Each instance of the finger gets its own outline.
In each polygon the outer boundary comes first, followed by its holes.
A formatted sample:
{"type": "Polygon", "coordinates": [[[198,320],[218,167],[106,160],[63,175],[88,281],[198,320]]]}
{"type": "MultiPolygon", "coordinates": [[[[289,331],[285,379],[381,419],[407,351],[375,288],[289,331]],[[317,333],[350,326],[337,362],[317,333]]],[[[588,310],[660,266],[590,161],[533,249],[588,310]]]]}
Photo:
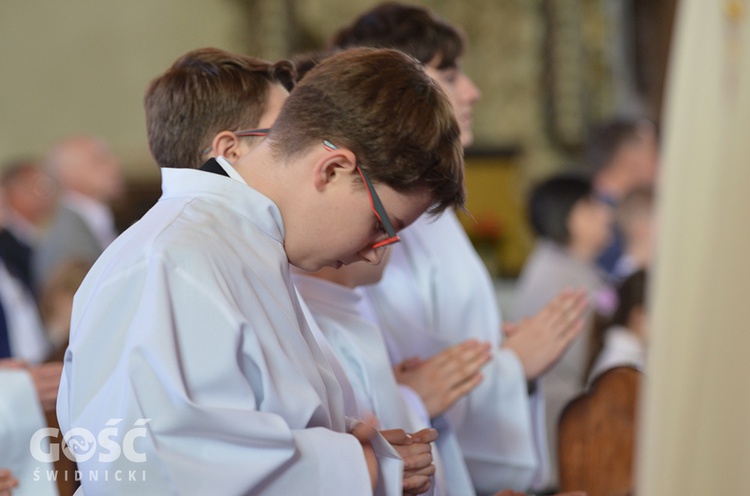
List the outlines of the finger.
{"type": "Polygon", "coordinates": [[[570,341],[582,330],[588,308],[588,301],[584,298],[572,303],[565,311],[557,323],[559,330],[559,337],[564,340],[570,341]]]}
{"type": "Polygon", "coordinates": [[[559,336],[567,334],[569,327],[575,324],[583,315],[586,309],[586,299],[581,292],[565,290],[551,301],[536,317],[536,324],[545,329],[554,336],[559,336]]]}
{"type": "Polygon", "coordinates": [[[0,473],[0,491],[7,491],[7,494],[11,494],[10,490],[18,485],[18,480],[14,478],[9,470],[3,469],[0,473]]]}
{"type": "Polygon", "coordinates": [[[392,445],[397,446],[406,446],[410,445],[414,443],[413,437],[402,429],[392,429],[390,430],[381,430],[380,432],[383,437],[392,445]]]}
{"type": "Polygon", "coordinates": [[[482,343],[475,339],[472,338],[451,346],[443,350],[429,359],[435,362],[437,365],[442,366],[446,363],[454,360],[456,356],[460,356],[468,350],[472,350],[481,347],[482,343]]]}
{"type": "Polygon", "coordinates": [[[60,363],[48,363],[31,367],[30,371],[34,376],[47,378],[54,377],[60,377],[62,374],[63,365],[60,363]]]}
{"type": "Polygon", "coordinates": [[[502,333],[506,336],[504,337],[509,337],[517,333],[519,329],[519,325],[516,323],[505,323],[503,324],[502,333]]]}
{"type": "Polygon", "coordinates": [[[427,428],[411,434],[412,439],[416,443],[427,443],[434,442],[438,437],[438,431],[433,428],[427,428]]]}
{"type": "Polygon", "coordinates": [[[52,377],[50,378],[33,378],[33,381],[37,390],[41,392],[58,391],[60,383],[60,379],[56,377],[52,377]]]}
{"type": "Polygon", "coordinates": [[[431,476],[436,472],[436,468],[433,462],[434,460],[430,459],[430,462],[425,464],[424,461],[420,461],[419,465],[412,469],[408,469],[404,468],[405,477],[418,476],[422,475],[425,476],[431,476]]]}
{"type": "Polygon", "coordinates": [[[543,311],[541,314],[542,321],[544,326],[549,329],[556,329],[564,322],[570,320],[571,316],[574,312],[576,305],[574,297],[569,293],[564,293],[555,298],[543,311]]]}
{"type": "Polygon", "coordinates": [[[8,473],[8,476],[0,481],[0,488],[5,489],[11,489],[17,486],[18,486],[18,480],[11,475],[13,474],[8,473]]]}
{"type": "Polygon", "coordinates": [[[424,453],[403,457],[404,468],[404,472],[412,475],[425,474],[429,475],[431,471],[434,471],[433,459],[431,454],[431,452],[424,453]]]}
{"type": "Polygon", "coordinates": [[[404,479],[403,485],[403,489],[405,493],[410,494],[421,494],[429,490],[431,486],[431,476],[415,476],[413,477],[409,477],[404,479]]]}
{"type": "Polygon", "coordinates": [[[17,359],[13,358],[5,358],[0,360],[0,369],[19,369],[26,368],[27,364],[24,360],[17,359]]]}
{"type": "Polygon", "coordinates": [[[465,365],[458,369],[447,372],[445,376],[441,378],[439,382],[444,386],[443,389],[445,394],[448,394],[455,389],[461,387],[467,382],[475,381],[477,376],[480,375],[480,371],[487,362],[487,359],[481,359],[481,360],[465,365]]]}
{"type": "Polygon", "coordinates": [[[401,457],[405,459],[415,457],[420,457],[426,454],[431,456],[431,444],[427,443],[414,443],[409,445],[403,445],[393,444],[392,446],[394,447],[401,457]]]}
{"type": "Polygon", "coordinates": [[[465,380],[470,376],[474,374],[492,358],[491,347],[490,343],[481,343],[474,347],[467,347],[451,355],[441,366],[440,370],[447,380],[454,382],[459,382],[465,380]]]}
{"type": "Polygon", "coordinates": [[[48,394],[52,392],[56,393],[59,388],[60,382],[59,378],[56,377],[46,378],[33,377],[33,381],[36,388],[39,394],[48,394]]]}
{"type": "Polygon", "coordinates": [[[415,456],[421,456],[427,453],[432,453],[432,445],[429,443],[414,443],[412,444],[396,444],[390,445],[395,448],[399,455],[401,455],[401,458],[407,458],[415,456]]]}
{"type": "Polygon", "coordinates": [[[449,391],[447,395],[448,405],[452,405],[456,401],[470,392],[475,388],[483,381],[484,377],[481,373],[477,373],[466,380],[458,384],[449,391]]]}
{"type": "Polygon", "coordinates": [[[395,367],[398,371],[403,372],[409,371],[414,369],[418,367],[423,362],[418,356],[414,356],[406,359],[401,362],[397,365],[395,367]]]}
{"type": "Polygon", "coordinates": [[[48,410],[53,409],[56,407],[57,397],[57,390],[53,391],[49,391],[38,394],[39,399],[45,411],[50,411],[48,410]]]}
{"type": "Polygon", "coordinates": [[[585,324],[583,320],[581,320],[570,326],[567,330],[565,334],[560,336],[557,341],[561,350],[566,349],[576,337],[578,337],[585,328],[585,324]]]}
{"type": "Polygon", "coordinates": [[[377,419],[373,416],[367,416],[364,420],[355,425],[351,431],[351,434],[355,436],[360,442],[368,442],[377,435],[377,428],[372,424],[377,422],[377,419]]]}
{"type": "Polygon", "coordinates": [[[471,362],[465,363],[458,369],[449,371],[447,376],[443,378],[443,383],[449,386],[447,393],[457,389],[464,389],[467,387],[471,389],[481,382],[481,370],[493,357],[489,354],[476,356],[471,362]]]}
{"type": "Polygon", "coordinates": [[[488,342],[477,342],[473,345],[460,348],[453,354],[454,362],[462,363],[467,363],[472,362],[480,358],[485,358],[491,355],[491,344],[488,342]]]}

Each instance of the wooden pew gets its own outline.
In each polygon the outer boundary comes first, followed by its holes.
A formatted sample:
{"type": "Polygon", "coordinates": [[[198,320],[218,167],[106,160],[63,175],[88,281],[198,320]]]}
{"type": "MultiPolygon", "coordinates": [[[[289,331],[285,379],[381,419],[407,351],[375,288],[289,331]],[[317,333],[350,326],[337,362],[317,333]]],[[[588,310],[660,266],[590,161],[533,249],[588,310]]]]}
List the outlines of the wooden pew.
{"type": "Polygon", "coordinates": [[[633,475],[638,392],[643,374],[633,367],[617,367],[604,373],[595,380],[590,391],[577,397],[566,406],[559,420],[559,454],[560,486],[561,491],[584,490],[591,496],[632,496],[634,489],[634,479],[633,475]]]}

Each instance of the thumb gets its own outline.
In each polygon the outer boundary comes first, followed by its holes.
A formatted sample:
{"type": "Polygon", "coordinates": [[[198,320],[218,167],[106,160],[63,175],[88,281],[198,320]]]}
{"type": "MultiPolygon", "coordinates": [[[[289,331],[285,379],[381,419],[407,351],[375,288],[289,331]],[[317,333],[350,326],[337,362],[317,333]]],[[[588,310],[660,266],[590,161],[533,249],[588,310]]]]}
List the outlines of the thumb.
{"type": "Polygon", "coordinates": [[[503,326],[503,333],[504,333],[506,337],[510,337],[517,333],[520,327],[518,323],[504,323],[503,326]]]}
{"type": "Polygon", "coordinates": [[[377,435],[377,427],[379,422],[376,416],[372,414],[368,414],[357,424],[353,428],[351,432],[360,442],[367,442],[375,436],[377,435]]]}
{"type": "Polygon", "coordinates": [[[417,356],[413,356],[401,362],[399,365],[402,371],[409,371],[414,369],[420,366],[423,361],[417,356]]]}

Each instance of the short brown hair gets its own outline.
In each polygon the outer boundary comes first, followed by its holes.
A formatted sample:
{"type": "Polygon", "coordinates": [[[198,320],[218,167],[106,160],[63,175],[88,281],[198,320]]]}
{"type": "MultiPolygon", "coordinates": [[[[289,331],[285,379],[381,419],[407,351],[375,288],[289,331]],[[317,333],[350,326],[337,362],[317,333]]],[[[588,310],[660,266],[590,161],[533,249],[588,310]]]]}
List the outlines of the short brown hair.
{"type": "Polygon", "coordinates": [[[286,158],[301,153],[313,146],[321,146],[324,139],[353,151],[362,167],[374,182],[381,182],[401,192],[409,193],[426,186],[435,201],[430,211],[436,213],[450,206],[462,207],[465,199],[463,179],[463,152],[460,141],[460,131],[449,99],[437,83],[425,73],[418,61],[397,50],[356,48],[328,57],[308,73],[286,101],[267,139],[276,153],[286,158]]]}
{"type": "Polygon", "coordinates": [[[214,136],[224,130],[234,131],[255,127],[265,110],[269,84],[280,83],[290,91],[294,83],[294,70],[291,62],[283,61],[273,64],[253,57],[235,54],[214,48],[204,48],[189,52],[181,57],[163,74],[152,81],[147,89],[144,101],[150,150],[160,167],[185,168],[198,168],[203,164],[202,150],[210,146],[214,136]]]}
{"type": "Polygon", "coordinates": [[[424,7],[390,2],[386,2],[364,13],[350,25],[340,30],[331,41],[331,48],[338,48],[342,49],[360,46],[397,49],[412,56],[424,64],[430,63],[435,57],[439,57],[438,70],[457,66],[458,60],[463,54],[465,47],[465,37],[461,30],[440,18],[424,7]]]}

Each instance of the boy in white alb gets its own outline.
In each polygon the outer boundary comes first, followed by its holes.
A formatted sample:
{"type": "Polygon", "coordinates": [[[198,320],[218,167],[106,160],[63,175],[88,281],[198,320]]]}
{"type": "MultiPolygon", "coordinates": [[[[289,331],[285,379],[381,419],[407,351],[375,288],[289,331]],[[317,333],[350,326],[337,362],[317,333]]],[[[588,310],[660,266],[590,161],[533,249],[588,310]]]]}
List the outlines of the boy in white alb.
{"type": "MultiPolygon", "coordinates": [[[[124,446],[121,457],[105,450],[83,453],[79,460],[84,494],[294,494],[345,495],[401,492],[401,481],[378,473],[388,453],[399,458],[384,440],[360,425],[348,434],[342,389],[329,362],[316,343],[301,310],[289,274],[289,262],[307,271],[363,261],[378,263],[383,254],[378,245],[429,208],[436,211],[463,203],[462,161],[457,125],[446,97],[415,61],[396,51],[362,49],[334,57],[311,73],[287,100],[267,138],[251,147],[245,137],[257,134],[221,124],[222,111],[237,112],[250,92],[240,77],[224,76],[246,62],[232,57],[210,74],[222,74],[227,108],[212,104],[205,123],[180,128],[180,115],[158,118],[158,108],[176,95],[161,90],[162,77],[151,86],[146,101],[149,125],[150,146],[162,169],[163,197],[143,218],[115,241],[97,261],[76,296],[58,408],[62,430],[97,431],[117,426],[107,445],[124,446]],[[170,137],[197,130],[194,145],[179,163],[171,161],[170,137]],[[428,116],[433,125],[417,134],[403,123],[428,116]],[[196,156],[216,156],[195,171],[196,156]],[[133,478],[111,481],[116,473],[133,474],[133,478]],[[394,108],[407,114],[393,121],[394,108]]],[[[263,100],[266,114],[286,91],[272,79],[263,100]]],[[[187,57],[186,65],[200,65],[217,54],[187,57]]],[[[188,84],[212,79],[187,79],[188,84]]]]}
{"type": "MultiPolygon", "coordinates": [[[[337,355],[355,389],[360,405],[374,413],[384,429],[399,428],[414,431],[433,425],[432,418],[436,416],[440,434],[436,442],[438,449],[435,495],[469,495],[475,493],[454,434],[445,422],[439,420],[439,412],[431,412],[422,402],[418,393],[407,386],[398,387],[381,331],[361,314],[362,296],[354,289],[358,286],[376,283],[381,278],[384,262],[377,266],[354,264],[337,270],[326,268],[314,274],[297,271],[293,274],[294,282],[314,320],[337,355]]],[[[488,347],[476,341],[469,341],[443,354],[440,366],[449,372],[439,378],[442,394],[449,395],[450,390],[469,382],[475,386],[482,379],[478,371],[489,359],[488,347]]]]}
{"type": "MultiPolygon", "coordinates": [[[[546,478],[546,443],[541,400],[538,395],[529,395],[527,386],[550,366],[580,330],[580,315],[585,304],[583,294],[574,292],[560,296],[542,312],[514,326],[512,335],[505,337],[491,279],[453,211],[447,211],[435,219],[423,215],[402,234],[402,243],[394,247],[392,257],[381,282],[366,290],[378,327],[384,332],[393,364],[416,356],[425,358],[472,337],[492,344],[493,360],[483,369],[484,381],[453,406],[447,415],[457,435],[476,490],[480,494],[493,494],[500,486],[523,490],[546,478]]],[[[342,49],[357,46],[392,47],[416,57],[430,74],[448,93],[457,116],[464,147],[472,144],[472,109],[481,94],[460,67],[466,41],[458,29],[423,7],[387,2],[364,13],[334,37],[332,46],[342,49]]]]}

